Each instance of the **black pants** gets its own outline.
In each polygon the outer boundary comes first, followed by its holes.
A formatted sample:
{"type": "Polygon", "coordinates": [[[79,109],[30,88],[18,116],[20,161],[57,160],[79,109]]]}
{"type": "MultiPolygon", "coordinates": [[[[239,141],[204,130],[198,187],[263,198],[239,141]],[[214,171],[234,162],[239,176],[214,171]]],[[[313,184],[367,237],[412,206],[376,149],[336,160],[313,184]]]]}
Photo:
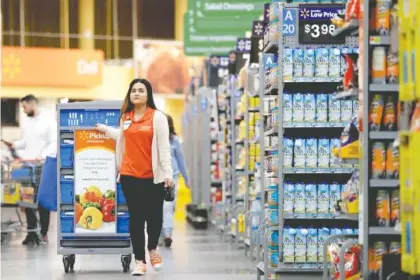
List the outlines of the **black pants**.
{"type": "Polygon", "coordinates": [[[164,183],[155,185],[152,179],[141,179],[129,176],[122,176],[120,177],[123,192],[127,202],[130,218],[130,234],[133,251],[136,260],[141,260],[146,262],[145,255],[145,235],[144,230],[146,221],[147,224],[148,244],[148,249],[152,250],[157,248],[158,242],[162,227],[163,219],[164,183]]]}
{"type": "MultiPolygon", "coordinates": [[[[46,209],[39,205],[38,208],[39,215],[41,227],[41,235],[43,236],[47,235],[49,227],[50,219],[50,211],[46,209]]],[[[27,222],[27,228],[28,230],[35,229],[37,226],[36,209],[28,208],[26,208],[25,211],[27,222]]]]}

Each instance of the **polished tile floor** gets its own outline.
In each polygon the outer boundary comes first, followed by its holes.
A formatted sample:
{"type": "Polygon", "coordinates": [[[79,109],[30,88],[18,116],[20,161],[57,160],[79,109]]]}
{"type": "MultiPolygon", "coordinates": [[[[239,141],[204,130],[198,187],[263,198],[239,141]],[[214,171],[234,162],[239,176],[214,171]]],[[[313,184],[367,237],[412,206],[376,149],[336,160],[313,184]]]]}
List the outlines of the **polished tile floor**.
{"type": "MultiPolygon", "coordinates": [[[[255,264],[244,257],[244,250],[235,248],[232,242],[222,241],[220,232],[213,228],[203,231],[194,230],[184,222],[177,222],[174,234],[174,243],[172,249],[161,248],[165,268],[159,272],[155,272],[149,266],[147,274],[143,279],[188,280],[257,280],[255,264]]],[[[49,235],[50,244],[38,246],[22,246],[21,242],[25,235],[15,233],[1,248],[1,280],[56,280],[65,279],[90,280],[94,279],[109,280],[129,279],[133,278],[130,273],[123,273],[119,255],[77,255],[74,273],[65,274],[62,263],[62,257],[56,254],[56,240],[55,213],[51,218],[52,223],[49,235]]],[[[320,280],[322,276],[299,276],[281,275],[278,280],[320,280]]],[[[2,221],[6,218],[3,210],[2,221]]]]}
{"type": "MultiPolygon", "coordinates": [[[[230,242],[223,242],[219,233],[214,230],[196,231],[184,223],[177,223],[174,235],[174,243],[172,249],[161,248],[164,262],[164,269],[158,273],[148,267],[148,274],[144,279],[190,280],[194,279],[207,280],[222,280],[227,279],[256,280],[256,274],[255,265],[244,257],[244,252],[235,248],[230,242]]],[[[52,279],[110,279],[114,280],[132,278],[131,274],[123,274],[119,255],[84,255],[76,256],[75,273],[65,274],[62,263],[62,258],[56,254],[55,229],[53,224],[50,233],[50,244],[46,245],[25,247],[21,245],[22,235],[14,235],[6,244],[2,245],[1,256],[1,280],[52,279]]]]}

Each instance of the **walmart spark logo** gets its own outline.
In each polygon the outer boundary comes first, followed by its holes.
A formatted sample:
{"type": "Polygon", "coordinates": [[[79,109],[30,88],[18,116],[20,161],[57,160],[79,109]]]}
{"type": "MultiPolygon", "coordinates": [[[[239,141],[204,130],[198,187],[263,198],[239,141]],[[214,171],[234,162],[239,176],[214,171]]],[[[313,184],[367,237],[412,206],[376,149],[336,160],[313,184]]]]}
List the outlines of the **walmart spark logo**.
{"type": "Polygon", "coordinates": [[[86,141],[90,139],[90,132],[86,131],[82,131],[81,133],[80,131],[80,135],[79,137],[82,141],[86,141]]]}
{"type": "Polygon", "coordinates": [[[305,19],[309,17],[310,15],[310,11],[305,8],[304,8],[299,12],[301,13],[301,17],[303,17],[305,19]]]}
{"type": "Polygon", "coordinates": [[[13,79],[18,76],[21,72],[21,59],[15,54],[13,53],[8,54],[3,60],[3,75],[9,79],[13,79]]]}

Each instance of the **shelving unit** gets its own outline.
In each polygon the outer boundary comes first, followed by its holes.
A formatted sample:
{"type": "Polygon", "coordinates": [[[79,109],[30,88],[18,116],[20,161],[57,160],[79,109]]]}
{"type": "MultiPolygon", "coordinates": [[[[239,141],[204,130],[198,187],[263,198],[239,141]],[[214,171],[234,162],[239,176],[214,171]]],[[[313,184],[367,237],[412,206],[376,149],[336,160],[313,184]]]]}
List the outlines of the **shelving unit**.
{"type": "MultiPolygon", "coordinates": [[[[348,121],[341,122],[327,121],[326,122],[285,120],[285,111],[284,94],[305,93],[334,93],[338,84],[342,82],[342,78],[320,78],[306,79],[293,77],[285,79],[282,74],[277,74],[278,85],[274,87],[272,85],[267,88],[264,77],[262,80],[262,89],[260,93],[260,100],[269,99],[273,95],[277,97],[274,111],[279,113],[263,111],[261,113],[274,124],[261,132],[265,137],[272,136],[277,137],[274,145],[265,143],[264,137],[260,137],[261,153],[267,163],[267,158],[273,158],[274,168],[268,169],[262,163],[260,173],[264,175],[260,180],[265,192],[262,196],[264,200],[268,191],[272,196],[272,190],[268,186],[275,184],[278,192],[278,205],[274,208],[269,206],[265,211],[270,224],[265,232],[264,240],[264,261],[257,264],[258,273],[268,279],[270,275],[282,273],[322,273],[322,263],[317,262],[313,263],[296,261],[285,261],[283,236],[285,227],[323,227],[328,226],[357,228],[357,215],[346,215],[329,213],[321,214],[291,213],[284,210],[291,206],[285,207],[286,188],[286,184],[293,184],[301,182],[307,184],[326,181],[330,184],[337,182],[344,185],[355,170],[355,166],[333,166],[329,167],[306,166],[297,167],[285,166],[285,150],[283,137],[304,138],[313,137],[317,139],[325,137],[339,138],[344,127],[348,125],[348,121]],[[269,246],[267,240],[274,234],[278,234],[278,244],[269,246]],[[267,177],[276,179],[266,182],[267,177]],[[320,91],[319,83],[323,84],[320,91]],[[313,219],[318,221],[312,224],[313,219]]],[[[307,48],[317,48],[323,45],[300,45],[297,34],[283,34],[283,28],[279,28],[279,42],[269,42],[263,51],[261,76],[272,67],[276,67],[277,73],[285,73],[284,64],[284,49],[307,48]]],[[[291,11],[298,16],[300,4],[271,3],[278,6],[278,26],[283,26],[284,13],[291,11]]],[[[344,44],[351,48],[358,48],[358,42],[357,37],[347,37],[344,44]]],[[[352,92],[351,97],[355,97],[356,93],[352,92]]],[[[338,43],[333,46],[340,46],[338,43]]]]}
{"type": "Polygon", "coordinates": [[[378,219],[378,207],[389,202],[390,211],[399,211],[399,194],[394,200],[390,196],[399,190],[399,177],[384,175],[377,175],[378,171],[374,161],[377,160],[378,143],[384,146],[387,160],[389,156],[389,146],[399,137],[396,126],[393,131],[387,131],[382,125],[382,118],[379,122],[379,127],[371,125],[374,98],[380,96],[386,103],[389,96],[395,100],[395,111],[399,100],[399,82],[391,83],[384,76],[383,83],[373,79],[373,60],[378,59],[373,52],[378,48],[382,48],[389,55],[388,49],[392,48],[396,51],[398,42],[392,41],[390,34],[383,35],[388,31],[381,30],[382,34],[375,32],[368,19],[375,14],[376,1],[364,1],[363,5],[364,15],[362,28],[363,36],[363,56],[360,64],[359,85],[363,90],[363,101],[362,122],[363,130],[361,134],[362,161],[361,180],[361,211],[360,229],[361,235],[358,239],[362,245],[363,271],[362,275],[363,279],[382,279],[382,268],[378,271],[372,271],[367,261],[378,248],[384,247],[383,255],[390,254],[389,242],[400,242],[400,232],[395,229],[395,225],[390,220],[378,219]]]}

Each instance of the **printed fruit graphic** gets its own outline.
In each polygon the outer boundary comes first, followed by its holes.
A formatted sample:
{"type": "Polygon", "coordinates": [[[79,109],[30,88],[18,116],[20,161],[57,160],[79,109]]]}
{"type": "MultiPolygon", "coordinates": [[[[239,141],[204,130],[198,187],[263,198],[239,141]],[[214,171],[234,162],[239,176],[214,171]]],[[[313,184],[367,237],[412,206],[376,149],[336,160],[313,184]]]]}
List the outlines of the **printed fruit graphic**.
{"type": "Polygon", "coordinates": [[[102,226],[103,222],[103,215],[101,211],[94,207],[89,207],[84,210],[82,215],[80,218],[80,225],[85,229],[96,230],[100,228],[102,226]]]}
{"type": "Polygon", "coordinates": [[[96,196],[100,198],[100,197],[104,196],[103,195],[101,191],[98,187],[94,186],[91,186],[87,188],[87,191],[90,192],[94,192],[96,196]]]}
{"type": "Polygon", "coordinates": [[[83,193],[81,194],[80,199],[80,203],[83,204],[90,202],[99,202],[99,201],[102,196],[103,195],[99,196],[98,197],[97,192],[87,190],[83,193]]]}
{"type": "Polygon", "coordinates": [[[75,224],[78,224],[81,216],[82,216],[84,209],[79,203],[76,203],[75,206],[75,224]]]}
{"type": "Polygon", "coordinates": [[[111,222],[115,222],[115,204],[114,200],[106,200],[102,209],[103,217],[104,222],[108,223],[111,222]]]}

